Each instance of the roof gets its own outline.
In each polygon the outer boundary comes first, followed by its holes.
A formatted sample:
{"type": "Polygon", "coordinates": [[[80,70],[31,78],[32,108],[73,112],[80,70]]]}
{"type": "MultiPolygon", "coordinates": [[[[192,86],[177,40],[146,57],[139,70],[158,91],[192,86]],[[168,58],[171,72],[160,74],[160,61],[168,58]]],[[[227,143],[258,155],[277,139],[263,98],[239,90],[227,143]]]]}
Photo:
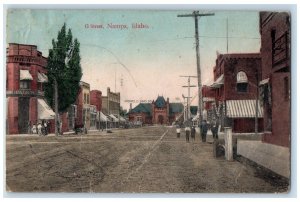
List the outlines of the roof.
{"type": "Polygon", "coordinates": [[[257,59],[261,58],[261,57],[260,53],[230,53],[228,54],[220,54],[220,57],[223,59],[229,59],[233,58],[238,59],[244,59],[257,58],[257,59]]]}
{"type": "Polygon", "coordinates": [[[152,115],[152,107],[150,103],[141,103],[139,104],[128,113],[148,113],[148,114],[152,115]]]}
{"type": "MultiPolygon", "coordinates": [[[[256,100],[227,100],[226,103],[226,115],[230,118],[254,118],[256,113],[256,100]]],[[[259,104],[258,109],[258,118],[262,118],[263,116],[263,110],[261,106],[259,104]]]]}
{"type": "Polygon", "coordinates": [[[179,103],[170,103],[169,108],[170,106],[169,111],[169,113],[181,113],[183,110],[183,104],[179,103]]]}
{"type": "Polygon", "coordinates": [[[154,104],[155,104],[156,107],[160,108],[164,107],[166,102],[163,96],[158,96],[154,104]]]}

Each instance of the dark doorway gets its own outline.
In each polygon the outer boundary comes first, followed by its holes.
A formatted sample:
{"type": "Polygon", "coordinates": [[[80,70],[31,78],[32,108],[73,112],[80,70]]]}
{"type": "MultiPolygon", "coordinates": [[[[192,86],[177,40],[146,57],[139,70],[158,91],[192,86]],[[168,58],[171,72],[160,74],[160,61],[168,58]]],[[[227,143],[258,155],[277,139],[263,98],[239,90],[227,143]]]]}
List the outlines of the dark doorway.
{"type": "Polygon", "coordinates": [[[158,118],[158,122],[161,124],[163,124],[164,119],[163,115],[159,115],[158,118]]]}
{"type": "Polygon", "coordinates": [[[20,134],[28,133],[28,129],[29,115],[29,104],[30,98],[28,97],[20,97],[18,100],[18,129],[20,134]]]}

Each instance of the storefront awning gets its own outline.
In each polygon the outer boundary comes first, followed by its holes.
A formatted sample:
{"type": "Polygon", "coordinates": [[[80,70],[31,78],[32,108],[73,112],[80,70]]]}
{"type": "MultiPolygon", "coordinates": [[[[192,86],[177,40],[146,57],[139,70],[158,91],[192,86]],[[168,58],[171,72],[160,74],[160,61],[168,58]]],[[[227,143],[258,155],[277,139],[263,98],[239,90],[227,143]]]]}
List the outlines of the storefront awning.
{"type": "Polygon", "coordinates": [[[126,122],[125,117],[124,119],[121,115],[120,117],[120,122],[126,122]]]}
{"type": "MultiPolygon", "coordinates": [[[[255,118],[256,112],[256,100],[227,100],[226,103],[226,113],[227,117],[232,118],[255,118]]],[[[258,118],[262,118],[263,116],[263,111],[262,107],[258,104],[258,118]]]]}
{"type": "Polygon", "coordinates": [[[112,118],[113,122],[118,122],[120,120],[113,115],[111,114],[110,113],[109,117],[112,118]]]}
{"type": "Polygon", "coordinates": [[[268,83],[269,83],[269,78],[265,79],[259,82],[259,86],[264,85],[268,83]]]}
{"type": "Polygon", "coordinates": [[[106,115],[101,112],[99,112],[100,114],[100,122],[105,122],[109,121],[106,115]]]}
{"type": "Polygon", "coordinates": [[[39,73],[38,71],[38,82],[45,83],[49,82],[48,81],[48,78],[46,74],[42,73],[39,73]]]}
{"type": "Polygon", "coordinates": [[[38,118],[39,120],[46,119],[46,120],[49,119],[54,119],[55,117],[55,113],[53,111],[43,99],[38,99],[38,118]]]}
{"type": "Polygon", "coordinates": [[[30,70],[20,70],[20,80],[33,80],[33,78],[29,71],[30,70]]]}
{"type": "Polygon", "coordinates": [[[223,84],[224,86],[224,74],[223,74],[218,78],[217,79],[210,87],[213,88],[220,88],[223,84]]]}

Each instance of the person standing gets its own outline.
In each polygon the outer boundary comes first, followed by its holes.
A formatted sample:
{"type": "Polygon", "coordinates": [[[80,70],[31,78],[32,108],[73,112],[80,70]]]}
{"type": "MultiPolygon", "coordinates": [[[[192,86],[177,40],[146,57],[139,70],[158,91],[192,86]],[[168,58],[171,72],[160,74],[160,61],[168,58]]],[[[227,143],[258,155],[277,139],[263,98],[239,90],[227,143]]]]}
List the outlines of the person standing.
{"type": "Polygon", "coordinates": [[[178,126],[177,124],[176,129],[177,138],[180,138],[180,134],[181,130],[179,124],[178,126]]]}
{"type": "Polygon", "coordinates": [[[185,128],[186,136],[186,142],[189,142],[189,138],[191,130],[188,124],[185,128]]]}
{"type": "Polygon", "coordinates": [[[201,129],[201,134],[202,142],[206,142],[206,139],[208,128],[206,120],[203,120],[201,123],[200,127],[201,129]]]}
{"type": "Polygon", "coordinates": [[[211,131],[212,130],[213,137],[214,139],[218,139],[218,128],[219,126],[218,121],[215,121],[213,124],[211,131]]]}
{"type": "Polygon", "coordinates": [[[191,130],[191,138],[194,142],[195,140],[195,135],[196,131],[194,125],[191,130]]]}

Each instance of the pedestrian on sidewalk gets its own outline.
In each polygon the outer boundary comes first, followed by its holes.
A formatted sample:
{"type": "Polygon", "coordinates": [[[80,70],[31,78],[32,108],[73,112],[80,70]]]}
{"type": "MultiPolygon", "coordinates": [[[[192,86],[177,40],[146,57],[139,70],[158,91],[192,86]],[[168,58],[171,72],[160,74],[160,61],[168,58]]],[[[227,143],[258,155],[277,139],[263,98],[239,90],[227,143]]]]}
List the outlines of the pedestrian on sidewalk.
{"type": "Polygon", "coordinates": [[[208,129],[208,126],[206,120],[203,120],[201,123],[200,127],[201,131],[201,136],[202,142],[206,142],[206,138],[208,129]]]}
{"type": "Polygon", "coordinates": [[[215,121],[214,121],[211,129],[213,136],[214,139],[218,139],[218,130],[219,124],[217,120],[215,121]]]}
{"type": "Polygon", "coordinates": [[[191,130],[188,124],[187,124],[185,128],[186,136],[186,142],[189,142],[189,138],[191,130]]]}
{"type": "Polygon", "coordinates": [[[191,130],[191,138],[194,142],[195,140],[195,135],[196,131],[194,125],[191,130]]]}
{"type": "Polygon", "coordinates": [[[177,124],[176,129],[177,138],[180,138],[180,135],[181,129],[179,125],[178,126],[177,124]]]}

